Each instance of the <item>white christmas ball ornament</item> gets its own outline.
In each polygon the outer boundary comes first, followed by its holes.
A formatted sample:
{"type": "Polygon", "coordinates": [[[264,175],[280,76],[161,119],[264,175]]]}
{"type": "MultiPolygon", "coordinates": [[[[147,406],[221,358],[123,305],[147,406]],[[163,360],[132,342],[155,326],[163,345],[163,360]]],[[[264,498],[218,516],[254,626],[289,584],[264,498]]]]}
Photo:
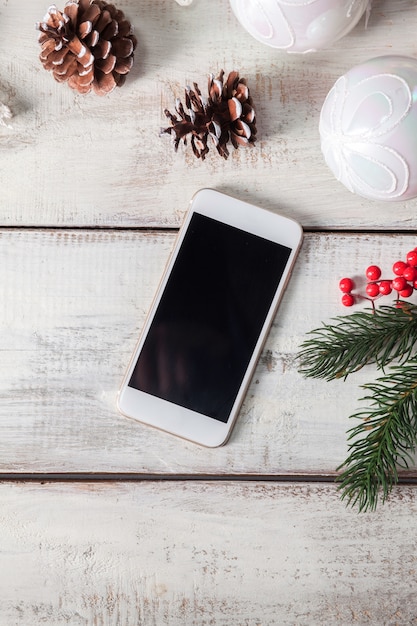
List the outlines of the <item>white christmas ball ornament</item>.
{"type": "Polygon", "coordinates": [[[348,33],[359,21],[365,11],[370,11],[371,0],[230,0],[231,6],[236,16],[243,26],[255,39],[272,47],[281,49],[291,52],[311,52],[328,46],[348,33]]]}
{"type": "Polygon", "coordinates": [[[385,56],[372,59],[353,68],[338,79],[326,98],[321,111],[319,128],[321,140],[321,146],[326,162],[335,175],[350,191],[371,199],[394,201],[406,200],[417,196],[417,60],[411,57],[399,56],[385,56]]]}

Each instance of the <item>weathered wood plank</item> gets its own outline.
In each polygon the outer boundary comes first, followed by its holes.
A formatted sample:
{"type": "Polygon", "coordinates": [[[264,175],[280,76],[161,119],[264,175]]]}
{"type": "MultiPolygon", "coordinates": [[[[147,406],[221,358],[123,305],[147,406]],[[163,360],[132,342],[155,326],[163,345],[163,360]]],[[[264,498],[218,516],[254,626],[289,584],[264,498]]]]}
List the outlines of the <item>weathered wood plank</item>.
{"type": "Polygon", "coordinates": [[[416,0],[375,0],[367,31],[363,21],[331,49],[312,55],[289,55],[256,42],[240,27],[226,0],[197,1],[185,8],[170,0],[124,0],[122,8],[135,27],[139,40],[134,69],[123,88],[104,98],[76,95],[65,85],[57,84],[39,63],[36,24],[43,16],[48,6],[41,0],[0,3],[0,57],[4,60],[0,73],[0,99],[14,111],[13,129],[0,127],[0,225],[78,225],[85,226],[178,225],[191,196],[201,187],[212,186],[272,209],[278,203],[307,227],[356,228],[378,225],[383,229],[417,227],[417,201],[389,204],[366,201],[349,193],[334,178],[322,159],[318,134],[319,113],[326,94],[336,79],[352,66],[374,56],[390,53],[414,54],[416,0]],[[162,109],[173,108],[177,96],[182,97],[185,85],[197,81],[204,91],[208,73],[237,68],[249,81],[257,111],[259,138],[256,149],[236,151],[226,163],[213,152],[203,164],[182,148],[175,155],[169,137],[159,137],[160,128],[168,124],[162,109]]]}
{"type": "Polygon", "coordinates": [[[359,275],[369,263],[379,263],[389,273],[391,264],[417,244],[413,236],[309,234],[305,239],[299,259],[259,363],[231,441],[223,449],[207,450],[161,433],[120,416],[115,408],[116,394],[174,240],[174,233],[118,231],[39,231],[19,230],[0,230],[1,371],[0,376],[0,472],[79,472],[236,473],[277,474],[332,472],[345,458],[348,416],[359,408],[360,384],[374,380],[375,370],[366,368],[347,381],[330,383],[304,380],[297,371],[295,355],[307,332],[334,316],[347,312],[339,303],[338,281],[342,275],[359,275]]]}
{"type": "Polygon", "coordinates": [[[417,622],[417,602],[415,594],[417,493],[415,487],[396,489],[390,502],[376,513],[359,515],[343,506],[334,486],[196,483],[157,483],[131,484],[0,484],[1,514],[0,622],[9,626],[36,624],[55,626],[62,624],[115,626],[206,625],[302,625],[393,624],[407,626],[417,622]]]}

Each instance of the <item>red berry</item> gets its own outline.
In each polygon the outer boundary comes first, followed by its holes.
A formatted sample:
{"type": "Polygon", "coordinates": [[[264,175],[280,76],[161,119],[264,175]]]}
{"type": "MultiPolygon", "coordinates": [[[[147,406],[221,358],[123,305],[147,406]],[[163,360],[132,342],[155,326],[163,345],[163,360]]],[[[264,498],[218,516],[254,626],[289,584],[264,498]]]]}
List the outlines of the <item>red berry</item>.
{"type": "Polygon", "coordinates": [[[381,270],[378,266],[374,265],[370,265],[366,270],[366,277],[371,281],[375,281],[379,279],[381,275],[381,270]]]}
{"type": "Polygon", "coordinates": [[[345,293],[342,297],[342,304],[347,307],[349,307],[353,305],[355,301],[353,296],[351,294],[345,293]]]}
{"type": "Polygon", "coordinates": [[[385,280],[384,280],[379,283],[379,291],[381,294],[382,295],[388,295],[392,292],[391,281],[385,280]]]}
{"type": "Polygon", "coordinates": [[[342,278],[339,283],[339,288],[343,293],[347,293],[351,292],[354,287],[354,285],[353,281],[349,278],[342,278]]]}
{"type": "Polygon", "coordinates": [[[417,250],[415,249],[407,253],[407,258],[406,256],[407,262],[408,264],[413,267],[417,267],[417,250]]]}
{"type": "Polygon", "coordinates": [[[394,263],[393,268],[392,268],[395,275],[400,276],[402,276],[405,269],[406,269],[407,265],[407,264],[402,261],[396,261],[398,262],[394,263]]]}
{"type": "Polygon", "coordinates": [[[406,288],[407,282],[404,277],[395,277],[397,278],[393,279],[392,284],[393,289],[394,289],[399,292],[404,289],[406,288]]]}
{"type": "Polygon", "coordinates": [[[406,280],[411,282],[417,279],[417,267],[408,266],[404,269],[403,276],[406,280]]]}
{"type": "Polygon", "coordinates": [[[407,284],[405,288],[399,291],[399,296],[403,298],[407,298],[411,296],[413,292],[413,288],[412,286],[407,284]]]}
{"type": "Polygon", "coordinates": [[[368,296],[373,298],[379,295],[380,291],[379,290],[379,286],[377,283],[373,282],[372,283],[368,283],[366,287],[366,292],[368,296]]]}

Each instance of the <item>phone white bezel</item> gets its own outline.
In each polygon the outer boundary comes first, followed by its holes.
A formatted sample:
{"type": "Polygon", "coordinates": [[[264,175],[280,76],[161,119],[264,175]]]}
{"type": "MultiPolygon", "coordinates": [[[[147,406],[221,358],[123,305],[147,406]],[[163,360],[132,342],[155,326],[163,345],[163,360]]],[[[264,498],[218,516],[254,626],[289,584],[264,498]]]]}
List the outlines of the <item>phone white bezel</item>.
{"type": "Polygon", "coordinates": [[[119,392],[117,402],[119,411],[125,416],[201,445],[208,447],[216,447],[225,444],[230,435],[269,330],[301,244],[303,233],[301,226],[295,221],[211,189],[202,189],[194,195],[161,280],[119,392]],[[149,329],[191,219],[195,212],[283,245],[292,250],[261,331],[227,423],[222,422],[156,397],[128,386],[133,370],[149,329]]]}

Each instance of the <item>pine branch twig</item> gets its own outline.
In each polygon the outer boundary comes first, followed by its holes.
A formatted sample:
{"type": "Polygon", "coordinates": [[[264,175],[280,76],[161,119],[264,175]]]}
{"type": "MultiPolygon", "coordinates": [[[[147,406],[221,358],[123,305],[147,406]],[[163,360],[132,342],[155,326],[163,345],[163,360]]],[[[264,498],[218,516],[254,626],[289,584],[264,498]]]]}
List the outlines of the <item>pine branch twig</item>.
{"type": "Polygon", "coordinates": [[[342,499],[346,499],[353,506],[357,505],[360,511],[375,510],[381,492],[383,503],[398,480],[397,467],[407,467],[417,446],[417,357],[413,357],[405,364],[393,367],[388,375],[377,379],[375,383],[362,386],[371,393],[361,399],[370,403],[370,408],[351,416],[362,421],[349,431],[350,454],[346,460],[337,470],[344,469],[338,479],[342,493],[342,499]]]}
{"type": "Polygon", "coordinates": [[[371,362],[385,373],[373,383],[362,385],[367,393],[363,399],[370,407],[350,416],[360,422],[348,431],[349,455],[343,464],[337,468],[341,473],[337,480],[343,499],[361,511],[374,510],[381,496],[383,503],[398,480],[397,467],[407,467],[417,446],[417,306],[406,302],[398,302],[400,306],[382,307],[374,311],[359,312],[335,318],[334,322],[312,331],[301,346],[298,356],[301,372],[304,376],[329,380],[344,378],[371,362]]]}
{"type": "Polygon", "coordinates": [[[335,324],[327,324],[310,332],[310,337],[303,342],[298,356],[300,365],[299,370],[304,376],[329,380],[344,378],[368,364],[374,363],[382,370],[393,361],[405,362],[411,355],[417,344],[417,306],[402,301],[400,308],[385,305],[374,311],[357,312],[346,316],[340,316],[334,319],[335,324]]]}

